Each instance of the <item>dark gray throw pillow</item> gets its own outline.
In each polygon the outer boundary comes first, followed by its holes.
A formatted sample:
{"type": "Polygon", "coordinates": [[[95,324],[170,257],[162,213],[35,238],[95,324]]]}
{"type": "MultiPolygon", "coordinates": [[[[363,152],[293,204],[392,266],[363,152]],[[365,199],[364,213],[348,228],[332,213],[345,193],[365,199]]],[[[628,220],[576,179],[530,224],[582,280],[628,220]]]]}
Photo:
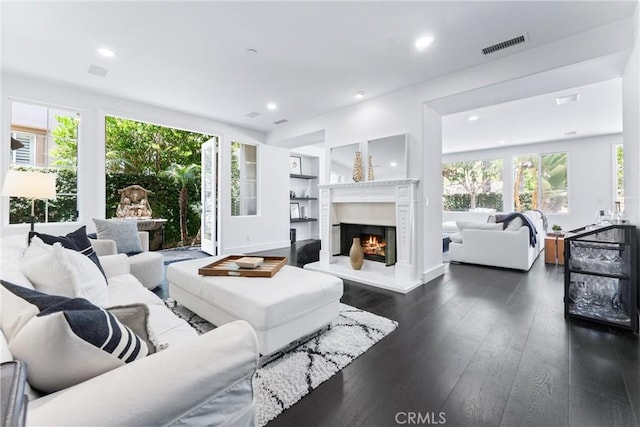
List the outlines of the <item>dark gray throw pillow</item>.
{"type": "Polygon", "coordinates": [[[55,236],[43,233],[35,232],[29,232],[28,239],[29,245],[34,236],[39,237],[45,244],[52,245],[59,242],[65,248],[77,251],[88,257],[99,269],[103,276],[107,279],[98,257],[91,244],[86,232],[86,226],[83,226],[78,229],[64,236],[55,236]]]}
{"type": "Polygon", "coordinates": [[[117,306],[107,308],[107,311],[116,317],[119,321],[132,330],[135,334],[146,342],[150,354],[155,353],[157,349],[155,344],[151,338],[148,325],[149,314],[149,310],[147,306],[140,303],[117,306]]]}
{"type": "Polygon", "coordinates": [[[142,246],[138,235],[137,220],[133,219],[110,219],[106,220],[93,218],[96,227],[98,239],[106,239],[115,241],[118,253],[133,254],[142,252],[142,246]]]}

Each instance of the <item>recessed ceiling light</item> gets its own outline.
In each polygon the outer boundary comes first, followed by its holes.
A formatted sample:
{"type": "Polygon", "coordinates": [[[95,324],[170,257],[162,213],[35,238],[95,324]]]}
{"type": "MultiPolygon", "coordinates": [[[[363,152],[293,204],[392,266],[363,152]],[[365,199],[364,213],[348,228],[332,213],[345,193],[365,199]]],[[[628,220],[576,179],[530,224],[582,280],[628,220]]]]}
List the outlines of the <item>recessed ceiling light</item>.
{"type": "Polygon", "coordinates": [[[258,51],[256,49],[250,48],[251,49],[247,49],[246,52],[249,55],[257,55],[258,51]]]}
{"type": "Polygon", "coordinates": [[[271,110],[275,110],[277,109],[277,105],[275,103],[271,102],[266,105],[267,109],[271,110]]]}
{"type": "Polygon", "coordinates": [[[397,167],[397,162],[391,162],[389,165],[392,167],[397,167]]]}
{"type": "Polygon", "coordinates": [[[499,141],[500,146],[501,145],[504,145],[506,143],[504,142],[506,141],[503,140],[499,141]]]}
{"type": "Polygon", "coordinates": [[[357,99],[363,99],[366,93],[365,91],[358,91],[354,93],[354,97],[357,99]]]}
{"type": "Polygon", "coordinates": [[[560,105],[579,101],[580,97],[579,94],[572,94],[567,96],[557,97],[556,100],[557,104],[560,105]]]}
{"type": "Polygon", "coordinates": [[[563,134],[566,136],[576,135],[577,133],[577,131],[573,130],[569,131],[568,131],[563,134]]]}
{"type": "Polygon", "coordinates": [[[97,51],[100,55],[105,56],[103,57],[111,58],[115,57],[115,53],[111,50],[106,48],[98,48],[97,51]]]}
{"type": "Polygon", "coordinates": [[[414,44],[415,48],[419,51],[421,51],[427,48],[427,47],[433,43],[434,39],[434,37],[430,36],[422,36],[416,40],[414,44]]]}
{"type": "Polygon", "coordinates": [[[471,116],[469,116],[468,119],[470,121],[475,121],[479,119],[479,116],[473,115],[471,116]]]}

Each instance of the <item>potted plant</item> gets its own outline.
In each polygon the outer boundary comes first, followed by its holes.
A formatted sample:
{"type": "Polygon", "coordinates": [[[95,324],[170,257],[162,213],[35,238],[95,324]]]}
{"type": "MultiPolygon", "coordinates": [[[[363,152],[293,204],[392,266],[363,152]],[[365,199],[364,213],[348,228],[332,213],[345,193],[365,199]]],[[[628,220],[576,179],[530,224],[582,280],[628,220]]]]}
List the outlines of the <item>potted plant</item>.
{"type": "Polygon", "coordinates": [[[563,235],[562,228],[560,225],[554,224],[552,227],[554,234],[559,235],[563,235]]]}

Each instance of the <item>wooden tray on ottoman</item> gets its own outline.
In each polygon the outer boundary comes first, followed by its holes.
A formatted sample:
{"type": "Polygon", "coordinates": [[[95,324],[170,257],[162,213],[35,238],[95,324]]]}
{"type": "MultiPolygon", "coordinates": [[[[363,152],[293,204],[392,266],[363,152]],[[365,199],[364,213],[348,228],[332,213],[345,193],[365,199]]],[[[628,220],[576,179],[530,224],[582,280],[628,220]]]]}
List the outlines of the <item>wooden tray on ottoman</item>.
{"type": "Polygon", "coordinates": [[[287,262],[287,257],[267,256],[263,256],[264,261],[261,265],[255,268],[247,269],[248,268],[229,269],[229,264],[234,263],[235,260],[246,257],[241,255],[231,255],[198,269],[199,275],[212,276],[232,276],[255,277],[273,277],[287,262]]]}

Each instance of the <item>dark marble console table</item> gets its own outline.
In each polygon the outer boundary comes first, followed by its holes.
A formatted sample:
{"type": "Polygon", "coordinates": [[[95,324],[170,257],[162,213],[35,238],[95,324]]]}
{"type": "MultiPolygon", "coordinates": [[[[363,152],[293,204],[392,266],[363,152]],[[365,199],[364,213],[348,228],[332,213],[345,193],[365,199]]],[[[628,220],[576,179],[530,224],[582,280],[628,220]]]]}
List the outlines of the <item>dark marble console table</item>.
{"type": "Polygon", "coordinates": [[[164,241],[164,229],[167,219],[145,218],[137,218],[137,226],[139,231],[149,231],[149,242],[150,250],[154,251],[162,249],[164,241]]]}

